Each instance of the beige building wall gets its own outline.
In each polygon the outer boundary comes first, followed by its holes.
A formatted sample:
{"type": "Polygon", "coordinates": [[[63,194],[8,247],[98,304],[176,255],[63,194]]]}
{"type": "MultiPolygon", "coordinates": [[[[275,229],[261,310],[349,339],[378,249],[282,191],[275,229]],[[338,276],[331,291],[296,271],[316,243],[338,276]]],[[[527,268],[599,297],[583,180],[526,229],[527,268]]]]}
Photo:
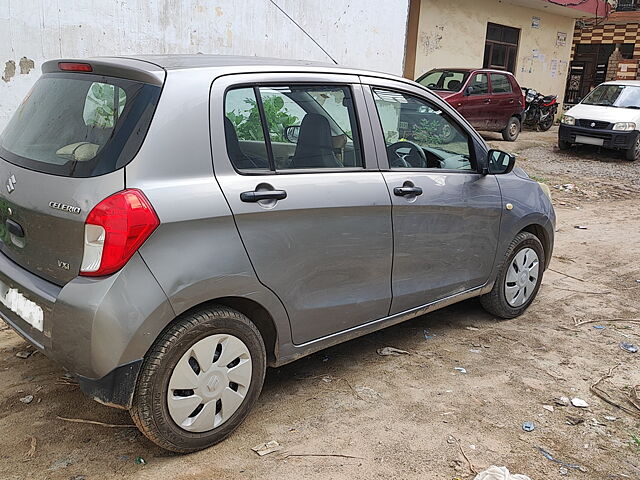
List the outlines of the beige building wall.
{"type": "Polygon", "coordinates": [[[491,22],[521,29],[515,75],[521,87],[533,88],[545,94],[557,94],[561,101],[564,97],[575,19],[552,14],[540,10],[518,6],[500,0],[461,0],[456,2],[443,0],[422,0],[417,42],[415,73],[416,77],[433,68],[452,67],[477,68],[482,67],[487,25],[491,22]],[[565,34],[564,45],[558,45],[558,32],[565,34]],[[538,28],[531,27],[533,16],[540,19],[538,28]]]}

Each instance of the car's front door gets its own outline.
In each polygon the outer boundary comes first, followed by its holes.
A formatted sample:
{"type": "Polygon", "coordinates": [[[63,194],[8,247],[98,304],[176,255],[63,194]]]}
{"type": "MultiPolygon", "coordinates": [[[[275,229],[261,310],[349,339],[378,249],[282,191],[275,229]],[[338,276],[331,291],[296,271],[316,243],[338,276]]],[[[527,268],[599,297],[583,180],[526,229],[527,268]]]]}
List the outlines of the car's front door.
{"type": "Polygon", "coordinates": [[[378,168],[361,85],[357,77],[340,75],[263,74],[225,77],[214,81],[211,97],[211,127],[215,174],[234,215],[238,230],[259,280],[282,300],[289,316],[294,344],[300,344],[387,316],[391,300],[392,227],[390,198],[382,175],[378,168]],[[366,123],[358,120],[358,112],[364,112],[366,123]]]}
{"type": "Polygon", "coordinates": [[[412,87],[379,80],[365,79],[372,87],[365,89],[381,166],[388,161],[388,170],[383,172],[392,200],[392,211],[394,234],[394,258],[392,278],[393,301],[391,310],[392,314],[418,307],[446,297],[474,289],[483,285],[488,281],[493,266],[498,239],[501,214],[501,196],[495,176],[478,174],[476,158],[483,150],[473,132],[453,117],[457,115],[440,100],[412,87]],[[441,134],[446,123],[455,134],[445,136],[441,134]]]}
{"type": "Polygon", "coordinates": [[[485,130],[490,128],[491,118],[493,115],[493,108],[491,95],[489,89],[489,82],[487,73],[476,73],[471,75],[463,91],[463,96],[458,103],[461,105],[455,105],[456,110],[472,124],[477,130],[485,130]]]}

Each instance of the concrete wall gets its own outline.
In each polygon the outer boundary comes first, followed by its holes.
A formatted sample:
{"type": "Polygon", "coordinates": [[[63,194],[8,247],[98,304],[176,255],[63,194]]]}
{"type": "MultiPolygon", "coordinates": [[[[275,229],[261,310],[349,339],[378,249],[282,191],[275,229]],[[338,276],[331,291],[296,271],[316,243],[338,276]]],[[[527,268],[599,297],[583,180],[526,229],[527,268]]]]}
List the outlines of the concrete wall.
{"type": "MultiPolygon", "coordinates": [[[[252,55],[314,60],[331,62],[330,58],[290,20],[268,0],[0,0],[0,131],[4,127],[12,113],[39,75],[42,61],[53,58],[152,53],[208,53],[252,55]]],[[[341,0],[276,0],[277,4],[300,25],[340,64],[401,74],[403,66],[408,0],[356,0],[348,2],[341,0]]]]}
{"type": "Polygon", "coordinates": [[[561,100],[564,95],[574,24],[572,18],[547,13],[541,10],[527,8],[504,3],[498,0],[460,0],[456,2],[448,2],[436,0],[422,0],[421,8],[415,71],[416,77],[435,67],[482,67],[483,62],[487,23],[491,22],[521,29],[515,76],[521,86],[533,88],[547,94],[557,94],[561,100]],[[566,34],[565,46],[556,45],[558,31],[566,34]],[[540,18],[539,28],[532,28],[532,17],[540,18]]]}

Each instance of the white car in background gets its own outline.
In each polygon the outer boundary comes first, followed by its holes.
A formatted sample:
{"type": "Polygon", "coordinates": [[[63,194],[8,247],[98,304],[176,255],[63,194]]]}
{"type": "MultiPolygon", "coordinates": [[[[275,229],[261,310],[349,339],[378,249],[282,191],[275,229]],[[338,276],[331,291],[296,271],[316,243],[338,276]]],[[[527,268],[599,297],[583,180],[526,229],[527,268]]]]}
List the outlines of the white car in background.
{"type": "Polygon", "coordinates": [[[562,117],[559,131],[558,146],[560,150],[566,150],[575,144],[583,144],[600,146],[611,149],[625,150],[626,159],[631,161],[640,160],[640,81],[610,81],[600,85],[591,92],[579,103],[567,111],[562,117]]]}

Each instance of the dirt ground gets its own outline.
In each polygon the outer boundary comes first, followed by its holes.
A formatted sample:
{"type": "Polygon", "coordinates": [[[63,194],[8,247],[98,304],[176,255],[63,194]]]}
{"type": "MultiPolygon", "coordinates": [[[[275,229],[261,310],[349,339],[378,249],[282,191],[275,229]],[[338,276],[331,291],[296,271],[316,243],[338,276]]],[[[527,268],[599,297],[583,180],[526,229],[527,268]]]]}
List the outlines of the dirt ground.
{"type": "Polygon", "coordinates": [[[587,479],[640,479],[640,436],[640,412],[626,399],[630,386],[640,384],[640,353],[628,353],[618,346],[623,341],[640,346],[640,248],[640,164],[628,163],[618,154],[587,148],[566,154],[555,149],[555,130],[547,133],[524,133],[517,143],[507,144],[494,134],[485,135],[491,145],[519,153],[519,163],[535,178],[550,184],[559,220],[554,257],[537,300],[521,318],[501,322],[485,313],[474,299],[327,350],[269,372],[258,406],[233,436],[216,447],[188,456],[171,455],[153,446],[133,428],[115,428],[66,422],[57,417],[80,418],[115,424],[131,424],[128,413],[104,407],[85,397],[54,363],[38,353],[24,359],[15,356],[30,347],[10,330],[0,326],[0,479],[102,480],[127,478],[191,480],[269,478],[340,479],[472,479],[472,469],[480,471],[492,465],[507,466],[511,472],[529,475],[533,480],[564,478],[587,479]],[[250,448],[271,440],[279,441],[284,450],[259,458],[250,448]],[[613,367],[617,368],[598,386],[630,414],[607,403],[589,389],[613,367]],[[588,408],[556,405],[554,398],[564,396],[586,400],[588,408]],[[408,356],[380,356],[376,350],[386,346],[407,350],[408,356]],[[535,430],[525,433],[521,424],[534,421],[535,430]],[[31,403],[20,402],[27,394],[34,397],[31,403]],[[574,322],[595,321],[574,327],[574,322]]]}

